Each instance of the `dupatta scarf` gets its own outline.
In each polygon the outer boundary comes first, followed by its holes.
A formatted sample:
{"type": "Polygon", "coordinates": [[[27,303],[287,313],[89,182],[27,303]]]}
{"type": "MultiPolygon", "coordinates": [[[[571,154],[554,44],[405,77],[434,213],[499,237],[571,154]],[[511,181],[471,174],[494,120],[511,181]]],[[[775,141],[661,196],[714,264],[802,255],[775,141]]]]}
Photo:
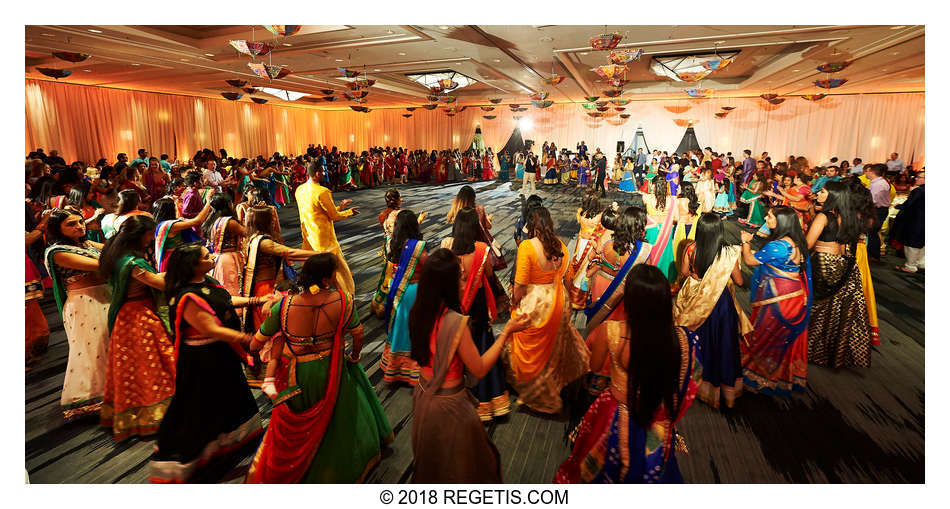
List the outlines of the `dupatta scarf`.
{"type": "MultiPolygon", "coordinates": [[[[128,252],[117,262],[109,283],[112,290],[112,298],[109,309],[108,318],[108,327],[111,332],[120,309],[125,302],[128,289],[132,275],[133,269],[138,268],[153,273],[157,273],[152,265],[145,259],[128,252]]],[[[151,293],[156,313],[162,321],[164,327],[169,333],[172,331],[169,319],[169,310],[162,292],[148,286],[146,290],[151,293]]]]}
{"type": "Polygon", "coordinates": [[[466,285],[463,291],[461,302],[461,313],[467,315],[470,309],[479,288],[484,288],[486,301],[491,322],[497,317],[497,311],[495,298],[492,291],[485,268],[489,259],[489,247],[484,244],[477,244],[474,251],[471,272],[468,277],[466,285]]]}
{"type": "MultiPolygon", "coordinates": [[[[67,297],[66,282],[61,280],[58,273],[55,269],[54,254],[61,252],[74,254],[99,260],[100,254],[100,250],[93,247],[83,247],[61,244],[55,244],[48,247],[44,254],[45,266],[52,280],[53,288],[53,293],[58,310],[62,315],[62,309],[67,297]]],[[[69,271],[73,271],[73,269],[65,269],[69,271]]]]}
{"type": "Polygon", "coordinates": [[[413,276],[414,272],[425,246],[425,242],[414,239],[407,239],[406,243],[402,251],[399,263],[396,268],[391,283],[384,311],[387,331],[391,331],[392,323],[392,312],[398,305],[401,300],[408,285],[413,276]]]}
{"type": "Polygon", "coordinates": [[[737,246],[726,246],[719,254],[712,265],[708,268],[701,281],[689,276],[684,282],[675,300],[673,310],[674,324],[694,331],[703,324],[713,310],[720,296],[724,290],[729,290],[739,317],[739,333],[744,337],[753,332],[753,326],[736,300],[734,289],[731,283],[731,274],[741,255],[741,249],[737,246]]]}
{"type": "Polygon", "coordinates": [[[668,246],[669,240],[674,228],[673,217],[674,209],[677,205],[672,201],[672,195],[668,195],[666,206],[666,217],[660,228],[658,235],[652,247],[649,258],[646,262],[651,265],[657,266],[665,250],[668,246]]]}
{"type": "Polygon", "coordinates": [[[586,328],[588,333],[604,321],[623,298],[624,294],[624,280],[633,266],[642,263],[646,263],[646,259],[651,250],[651,245],[640,241],[636,241],[626,261],[616,274],[608,287],[594,305],[584,310],[588,321],[586,328]]]}

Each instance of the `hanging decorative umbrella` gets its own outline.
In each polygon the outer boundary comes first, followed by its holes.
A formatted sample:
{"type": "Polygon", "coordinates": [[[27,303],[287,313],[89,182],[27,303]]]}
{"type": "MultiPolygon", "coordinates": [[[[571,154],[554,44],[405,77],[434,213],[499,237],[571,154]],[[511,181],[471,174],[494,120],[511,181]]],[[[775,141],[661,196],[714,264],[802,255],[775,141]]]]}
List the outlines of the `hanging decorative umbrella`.
{"type": "Polygon", "coordinates": [[[486,112],[490,112],[494,110],[495,108],[492,106],[480,106],[480,109],[486,112]]]}
{"type": "Polygon", "coordinates": [[[91,56],[88,54],[73,52],[52,52],[52,56],[65,61],[74,63],[78,63],[84,61],[91,56]]]}
{"type": "Polygon", "coordinates": [[[447,113],[446,117],[447,116],[450,117],[454,117],[455,115],[455,113],[447,113]]]}
{"type": "Polygon", "coordinates": [[[467,106],[460,106],[462,107],[458,107],[457,110],[458,112],[462,112],[464,111],[469,107],[467,106]]]}
{"type": "Polygon", "coordinates": [[[523,117],[521,116],[512,116],[513,120],[517,121],[521,119],[523,117]]]}
{"type": "Polygon", "coordinates": [[[541,101],[532,101],[532,103],[535,107],[540,108],[546,108],[551,106],[554,102],[551,100],[543,100],[541,101]]]}
{"type": "Polygon", "coordinates": [[[354,81],[346,83],[347,88],[350,90],[356,90],[360,89],[359,85],[354,81]]]}
{"type": "Polygon", "coordinates": [[[598,101],[595,103],[597,106],[598,107],[603,107],[608,105],[609,103],[609,101],[605,101],[598,101]]]}
{"type": "Polygon", "coordinates": [[[368,99],[364,98],[358,98],[358,97],[351,100],[359,104],[360,103],[364,103],[368,101],[368,99]]]}
{"type": "Polygon", "coordinates": [[[823,93],[821,94],[815,94],[803,95],[802,98],[803,99],[814,102],[814,101],[818,101],[826,97],[829,94],[825,94],[823,93]]]}
{"type": "Polygon", "coordinates": [[[612,89],[610,90],[604,90],[603,93],[604,96],[612,98],[618,97],[622,94],[622,90],[618,89],[612,89]]]}
{"type": "Polygon", "coordinates": [[[681,80],[685,82],[696,82],[708,76],[712,71],[700,71],[698,72],[682,72],[676,73],[681,80]]]}
{"type": "Polygon", "coordinates": [[[357,90],[359,91],[354,91],[349,95],[353,96],[350,98],[365,98],[369,93],[369,91],[363,90],[357,90]]]}
{"type": "Polygon", "coordinates": [[[493,99],[489,99],[489,102],[493,104],[497,104],[501,103],[503,99],[499,98],[491,98],[493,99]]]}
{"type": "Polygon", "coordinates": [[[601,112],[605,112],[609,110],[609,107],[607,106],[598,106],[596,109],[601,112]]]}
{"type": "Polygon", "coordinates": [[[72,74],[72,71],[64,69],[58,69],[41,67],[37,67],[36,70],[45,76],[52,77],[58,80],[58,79],[67,77],[72,74]]]}
{"type": "Polygon", "coordinates": [[[322,98],[325,101],[332,102],[336,101],[340,99],[338,96],[327,96],[322,98]]]}
{"type": "Polygon", "coordinates": [[[435,102],[439,100],[439,96],[435,95],[427,95],[427,100],[429,100],[431,102],[435,102]]]}
{"type": "Polygon", "coordinates": [[[372,86],[376,83],[376,79],[370,79],[363,77],[357,78],[354,82],[358,88],[368,88],[372,86]]]}
{"type": "Polygon", "coordinates": [[[234,101],[239,100],[244,95],[234,92],[224,92],[220,94],[225,98],[229,100],[234,101]]]}
{"type": "Polygon", "coordinates": [[[588,102],[593,102],[598,100],[599,98],[599,96],[585,96],[584,100],[585,99],[588,102]]]}
{"type": "Polygon", "coordinates": [[[484,115],[481,117],[488,120],[492,120],[496,118],[496,116],[494,115],[484,115]]]}
{"type": "Polygon", "coordinates": [[[626,111],[625,110],[626,108],[624,107],[614,107],[614,110],[620,112],[626,111]]]}
{"type": "Polygon", "coordinates": [[[247,65],[254,73],[263,79],[269,79],[271,80],[284,78],[292,73],[287,67],[252,62],[247,65]]]}
{"type": "Polygon", "coordinates": [[[695,98],[706,98],[715,91],[712,89],[686,89],[685,91],[690,97],[695,98]]]}
{"type": "Polygon", "coordinates": [[[453,96],[440,96],[438,101],[445,103],[454,103],[457,99],[457,97],[453,96]]]}
{"type": "Polygon", "coordinates": [[[362,112],[364,108],[363,106],[354,105],[350,105],[349,108],[354,111],[358,112],[362,112]]]}
{"type": "Polygon", "coordinates": [[[772,99],[768,101],[770,103],[774,105],[777,105],[782,103],[787,99],[783,98],[775,98],[777,99],[772,99]]]}
{"type": "Polygon", "coordinates": [[[444,78],[446,79],[441,79],[437,81],[438,86],[439,86],[444,90],[449,91],[447,90],[452,90],[458,87],[459,83],[449,78],[444,78]]]}
{"type": "Polygon", "coordinates": [[[410,113],[406,113],[408,114],[402,114],[403,117],[407,118],[411,118],[413,115],[410,113]]]}
{"type": "Polygon", "coordinates": [[[842,62],[832,62],[821,65],[816,68],[818,71],[826,73],[833,73],[838,72],[848,67],[853,62],[849,61],[844,61],[842,62]]]}
{"type": "Polygon", "coordinates": [[[347,78],[355,78],[359,75],[358,71],[346,69],[346,68],[339,67],[338,66],[337,71],[341,73],[341,75],[347,78]]]}
{"type": "Polygon", "coordinates": [[[716,58],[702,63],[702,66],[709,71],[715,71],[723,69],[735,61],[735,58],[716,58]]]}
{"type": "Polygon", "coordinates": [[[228,43],[240,53],[247,55],[253,58],[267,54],[272,50],[271,46],[263,42],[240,40],[232,40],[228,43]]]}
{"type": "Polygon", "coordinates": [[[233,79],[227,79],[229,80],[225,80],[228,85],[238,88],[242,88],[248,85],[249,82],[245,80],[233,79]]]}
{"type": "Polygon", "coordinates": [[[264,28],[275,35],[285,36],[289,36],[293,35],[299,31],[303,27],[300,25],[264,25],[264,28]]]}
{"type": "Polygon", "coordinates": [[[260,91],[256,88],[252,87],[243,87],[242,90],[246,93],[250,95],[252,95],[260,91]]]}
{"type": "Polygon", "coordinates": [[[629,99],[614,99],[610,101],[610,102],[616,106],[624,106],[628,104],[631,100],[629,99]]]}
{"type": "Polygon", "coordinates": [[[607,81],[608,85],[618,88],[622,87],[628,83],[629,83],[629,80],[621,78],[617,78],[607,81]]]}
{"type": "Polygon", "coordinates": [[[619,115],[620,118],[625,119],[629,118],[632,115],[625,113],[623,113],[619,115]]]}
{"type": "Polygon", "coordinates": [[[515,111],[522,112],[527,111],[528,108],[526,107],[520,107],[514,110],[515,111]]]}
{"type": "Polygon", "coordinates": [[[252,97],[251,100],[256,103],[259,104],[264,104],[268,102],[268,99],[252,97]]]}
{"type": "Polygon", "coordinates": [[[549,95],[549,93],[548,92],[540,91],[541,92],[536,92],[529,97],[534,101],[542,101],[546,99],[549,95]]]}
{"type": "Polygon", "coordinates": [[[624,78],[627,70],[627,66],[612,64],[603,65],[590,69],[592,71],[598,74],[602,78],[610,80],[616,78],[624,78]]]}
{"type": "Polygon", "coordinates": [[[510,104],[508,105],[510,109],[515,110],[519,108],[521,106],[518,104],[510,104]]]}
{"type": "Polygon", "coordinates": [[[725,118],[728,114],[728,112],[718,112],[714,114],[716,118],[720,119],[725,118]]]}
{"type": "Polygon", "coordinates": [[[594,118],[599,118],[604,116],[605,115],[601,112],[596,111],[592,112],[587,112],[587,115],[594,118]]]}
{"type": "Polygon", "coordinates": [[[620,34],[614,33],[610,33],[608,34],[600,34],[593,37],[589,40],[590,46],[595,50],[611,50],[615,48],[623,38],[620,34]]]}
{"type": "Polygon", "coordinates": [[[827,89],[836,88],[842,85],[849,80],[845,78],[830,78],[832,79],[818,80],[814,81],[814,84],[819,87],[827,89]]]}
{"type": "Polygon", "coordinates": [[[779,94],[769,93],[767,94],[761,94],[760,97],[766,101],[770,101],[777,98],[779,94]]]}
{"type": "Polygon", "coordinates": [[[597,105],[593,103],[581,103],[582,107],[586,110],[592,110],[598,107],[597,106],[597,105]]]}
{"type": "Polygon", "coordinates": [[[331,89],[322,89],[318,92],[320,92],[324,95],[328,95],[327,96],[335,94],[335,90],[331,89]]]}
{"type": "Polygon", "coordinates": [[[608,56],[609,61],[614,64],[623,65],[635,60],[639,61],[643,53],[642,48],[634,50],[628,49],[611,51],[608,56]]]}
{"type": "Polygon", "coordinates": [[[433,110],[438,107],[438,104],[427,104],[422,106],[428,110],[433,110]]]}
{"type": "Polygon", "coordinates": [[[416,110],[418,108],[414,107],[408,107],[407,106],[406,111],[412,112],[416,110]]]}
{"type": "Polygon", "coordinates": [[[564,81],[566,77],[555,74],[550,78],[544,78],[544,82],[549,85],[555,86],[559,84],[564,81]]]}
{"type": "Polygon", "coordinates": [[[724,106],[720,109],[727,111],[731,111],[737,108],[734,107],[732,106],[724,106]]]}

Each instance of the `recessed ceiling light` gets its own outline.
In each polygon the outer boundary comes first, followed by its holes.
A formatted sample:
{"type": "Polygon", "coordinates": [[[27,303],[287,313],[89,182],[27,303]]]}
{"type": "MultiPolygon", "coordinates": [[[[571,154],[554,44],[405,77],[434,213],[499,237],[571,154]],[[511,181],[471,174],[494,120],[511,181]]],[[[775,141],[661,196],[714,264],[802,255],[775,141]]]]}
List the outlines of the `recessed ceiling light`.
{"type": "Polygon", "coordinates": [[[210,53],[206,53],[203,55],[210,57],[216,56],[214,54],[210,53]]]}
{"type": "Polygon", "coordinates": [[[283,46],[289,47],[293,45],[290,43],[283,43],[282,42],[283,46]]]}
{"type": "Polygon", "coordinates": [[[794,69],[796,70],[792,70],[792,72],[800,72],[800,70],[794,69]]]}
{"type": "Polygon", "coordinates": [[[500,59],[493,59],[493,62],[498,63],[502,62],[501,61],[500,59]]]}
{"type": "Polygon", "coordinates": [[[449,26],[443,25],[442,25],[438,27],[441,28],[439,29],[445,30],[449,29],[449,26]]]}
{"type": "Polygon", "coordinates": [[[901,52],[892,52],[894,53],[890,53],[893,55],[897,55],[901,52]]]}
{"type": "Polygon", "coordinates": [[[55,37],[55,35],[47,33],[43,33],[40,35],[47,37],[55,37]]]}
{"type": "Polygon", "coordinates": [[[89,69],[83,69],[84,72],[91,72],[91,70],[89,69]]]}
{"type": "Polygon", "coordinates": [[[337,62],[342,62],[345,60],[338,58],[334,60],[337,62]]]}
{"type": "Polygon", "coordinates": [[[400,56],[406,56],[406,53],[404,52],[398,52],[397,54],[400,56]]]}
{"type": "Polygon", "coordinates": [[[181,61],[184,62],[188,62],[188,59],[182,58],[181,61]]]}
{"type": "Polygon", "coordinates": [[[894,26],[889,29],[894,30],[905,28],[905,26],[894,26]]]}
{"type": "Polygon", "coordinates": [[[137,63],[133,63],[130,65],[135,66],[139,66],[142,64],[137,63]]]}
{"type": "Polygon", "coordinates": [[[589,55],[588,54],[588,52],[580,52],[579,54],[583,56],[589,55]]]}
{"type": "Polygon", "coordinates": [[[721,41],[717,41],[713,44],[724,44],[727,42],[724,40],[719,40],[721,41]]]}
{"type": "Polygon", "coordinates": [[[102,31],[101,30],[93,29],[88,29],[89,32],[94,33],[102,33],[102,31]]]}
{"type": "Polygon", "coordinates": [[[374,69],[374,72],[379,72],[382,70],[380,69],[374,69]]]}

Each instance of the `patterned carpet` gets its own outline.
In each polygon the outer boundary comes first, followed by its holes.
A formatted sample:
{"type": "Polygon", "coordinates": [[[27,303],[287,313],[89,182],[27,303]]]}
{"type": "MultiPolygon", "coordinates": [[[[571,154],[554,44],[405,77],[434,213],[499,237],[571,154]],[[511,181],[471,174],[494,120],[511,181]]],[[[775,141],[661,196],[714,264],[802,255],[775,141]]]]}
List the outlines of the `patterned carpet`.
{"type": "MultiPolygon", "coordinates": [[[[904,275],[893,268],[900,260],[887,255],[885,263],[871,266],[878,301],[882,346],[874,348],[870,369],[827,369],[809,365],[807,391],[785,400],[745,393],[734,409],[718,411],[696,402],[678,425],[691,454],[677,458],[684,477],[690,483],[921,483],[924,479],[924,275],[904,275]]],[[[42,303],[52,331],[50,350],[41,363],[26,375],[25,431],[26,465],[32,483],[147,483],[148,462],[154,442],[133,440],[117,443],[92,420],[64,423],[58,406],[68,350],[60,318],[51,298],[42,303]]],[[[385,387],[378,365],[384,338],[381,322],[370,315],[369,304],[382,264],[379,254],[382,240],[377,215],[384,207],[383,188],[336,194],[336,200],[351,198],[362,214],[336,224],[336,230],[356,282],[360,314],[364,319],[366,343],[362,360],[397,436],[367,480],[378,483],[400,483],[409,481],[412,469],[411,434],[411,389],[385,387]]],[[[567,418],[544,416],[520,408],[487,428],[501,453],[503,479],[512,483],[550,483],[558,464],[570,454],[563,440],[567,418]]],[[[438,186],[402,185],[403,208],[430,212],[422,226],[425,239],[432,246],[451,233],[444,216],[461,183],[438,186]]],[[[475,183],[479,203],[494,215],[493,233],[502,246],[511,268],[514,264],[513,225],[519,213],[518,183],[475,183]]],[[[554,219],[558,234],[571,248],[578,226],[574,218],[581,190],[543,187],[538,189],[554,219]]],[[[256,443],[226,460],[210,465],[200,482],[241,482],[256,443]]],[[[289,246],[299,246],[301,240],[295,207],[280,210],[283,234],[289,246]]],[[[265,395],[255,391],[262,414],[269,417],[271,406],[265,395]]],[[[730,238],[737,243],[739,226],[733,220],[727,224],[730,238]]],[[[748,290],[742,289],[739,300],[748,303],[748,290]]],[[[612,193],[610,198],[622,201],[625,195],[612,193]]],[[[508,268],[499,277],[508,280],[508,268]]]]}

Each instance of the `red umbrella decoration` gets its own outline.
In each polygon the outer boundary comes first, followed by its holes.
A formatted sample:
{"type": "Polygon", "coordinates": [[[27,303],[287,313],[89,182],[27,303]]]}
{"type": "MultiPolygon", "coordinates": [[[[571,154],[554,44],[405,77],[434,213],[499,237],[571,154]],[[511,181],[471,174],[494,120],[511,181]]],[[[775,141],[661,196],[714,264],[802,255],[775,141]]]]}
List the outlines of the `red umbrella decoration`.
{"type": "Polygon", "coordinates": [[[614,107],[614,110],[620,112],[626,111],[625,110],[626,108],[624,107],[614,107]]]}
{"type": "Polygon", "coordinates": [[[443,102],[448,104],[450,103],[454,103],[457,99],[457,97],[453,96],[443,96],[439,97],[439,102],[443,102]]]}
{"type": "Polygon", "coordinates": [[[220,94],[225,98],[229,100],[234,101],[239,100],[244,95],[234,92],[224,92],[220,94]]]}
{"type": "Polygon", "coordinates": [[[768,101],[770,103],[774,105],[777,105],[782,103],[787,99],[783,98],[775,98],[777,99],[772,99],[768,101]]]}
{"type": "Polygon", "coordinates": [[[248,85],[249,82],[245,80],[233,79],[227,79],[229,80],[225,80],[228,85],[238,88],[242,88],[248,85]]]}
{"type": "Polygon", "coordinates": [[[609,103],[609,101],[605,101],[598,101],[595,103],[597,106],[598,107],[603,107],[608,105],[609,103]]]}
{"type": "Polygon", "coordinates": [[[376,83],[376,79],[368,79],[364,77],[356,79],[353,83],[355,83],[358,88],[368,88],[372,86],[376,83]]]}
{"type": "Polygon", "coordinates": [[[439,100],[439,96],[435,95],[427,95],[427,100],[432,101],[430,102],[435,102],[439,100]]]}
{"type": "Polygon", "coordinates": [[[684,91],[691,97],[694,98],[706,98],[715,91],[712,89],[688,89],[684,91]]]}
{"type": "Polygon", "coordinates": [[[58,80],[58,79],[67,77],[72,74],[72,71],[64,69],[58,69],[41,67],[37,67],[36,70],[45,76],[52,77],[58,80]]]}
{"type": "Polygon", "coordinates": [[[829,94],[827,94],[821,93],[823,94],[815,94],[803,95],[802,98],[803,99],[814,102],[822,99],[826,97],[829,94]]]}
{"type": "Polygon", "coordinates": [[[596,112],[587,112],[588,116],[595,118],[599,118],[604,116],[605,115],[601,112],[594,111],[596,112]]]}
{"type": "Polygon", "coordinates": [[[566,79],[566,78],[567,77],[554,74],[551,78],[545,78],[544,81],[546,84],[554,86],[558,85],[566,79]]]}
{"type": "Polygon", "coordinates": [[[491,98],[493,99],[489,99],[489,102],[493,104],[497,104],[501,103],[503,99],[499,98],[491,98]]]}
{"type": "Polygon", "coordinates": [[[336,96],[328,96],[321,98],[325,101],[332,102],[339,100],[340,98],[336,96]]]}
{"type": "Polygon", "coordinates": [[[271,46],[263,42],[240,40],[232,40],[228,42],[232,47],[240,53],[247,55],[253,58],[268,54],[272,50],[271,46]]]}
{"type": "Polygon", "coordinates": [[[631,100],[629,99],[614,99],[610,101],[610,102],[616,106],[624,106],[628,104],[631,100]]]}
{"type": "Polygon", "coordinates": [[[619,115],[620,118],[625,119],[629,118],[632,115],[625,113],[623,113],[619,115]]]}
{"type": "Polygon", "coordinates": [[[585,101],[589,102],[593,102],[598,100],[599,98],[599,96],[585,96],[585,101]]]}
{"type": "Polygon", "coordinates": [[[551,106],[554,102],[550,100],[545,100],[539,101],[535,100],[537,101],[532,101],[532,103],[535,107],[540,108],[546,108],[551,106]]]}
{"type": "Polygon", "coordinates": [[[335,90],[331,89],[321,89],[320,91],[322,94],[327,96],[335,94],[335,90]]]}
{"type": "Polygon", "coordinates": [[[513,110],[517,110],[520,106],[519,104],[508,104],[509,108],[513,110]]]}
{"type": "Polygon", "coordinates": [[[258,104],[264,104],[268,102],[268,99],[260,98],[252,97],[254,98],[251,98],[252,101],[258,104]]]}
{"type": "Polygon", "coordinates": [[[770,101],[776,99],[778,96],[778,94],[770,93],[768,94],[761,94],[760,97],[766,101],[770,101]]]}
{"type": "Polygon", "coordinates": [[[604,90],[603,93],[604,96],[612,98],[618,97],[622,94],[622,90],[616,89],[612,90],[604,90]]]}
{"type": "Polygon", "coordinates": [[[356,105],[350,105],[349,108],[354,111],[359,112],[363,112],[364,109],[366,109],[365,107],[356,105]]]}
{"type": "Polygon", "coordinates": [[[359,75],[358,71],[346,69],[346,68],[339,67],[338,66],[337,71],[341,73],[341,75],[347,78],[355,78],[359,75]]]}
{"type": "Polygon", "coordinates": [[[608,58],[611,63],[619,65],[623,65],[635,60],[639,61],[643,53],[642,47],[641,49],[631,50],[627,49],[623,50],[614,50],[609,53],[608,58]]]}
{"type": "Polygon", "coordinates": [[[718,112],[714,114],[716,118],[720,119],[725,118],[728,114],[728,112],[718,112]]]}
{"type": "Polygon", "coordinates": [[[402,114],[403,117],[407,118],[411,118],[413,115],[410,113],[406,113],[408,114],[402,114]]]}
{"type": "Polygon", "coordinates": [[[827,89],[836,88],[842,85],[849,80],[845,78],[832,78],[830,79],[822,80],[818,80],[814,81],[814,84],[819,87],[827,89]]]}
{"type": "Polygon", "coordinates": [[[492,120],[496,118],[496,116],[494,115],[484,115],[481,117],[488,120],[492,120]]]}
{"type": "Polygon", "coordinates": [[[358,84],[354,81],[355,82],[350,82],[346,83],[346,87],[350,90],[357,90],[360,88],[358,84]]]}
{"type": "Polygon", "coordinates": [[[269,79],[271,80],[284,78],[292,72],[287,68],[283,66],[278,66],[251,62],[247,65],[254,73],[263,79],[269,79]]]}
{"type": "Polygon", "coordinates": [[[455,115],[455,113],[447,113],[447,116],[450,117],[454,117],[455,115]]]}
{"type": "Polygon", "coordinates": [[[428,110],[433,110],[438,107],[438,104],[427,104],[422,106],[428,110]]]}
{"type": "Polygon", "coordinates": [[[615,78],[616,79],[608,80],[607,83],[611,86],[619,88],[629,83],[629,80],[625,79],[615,78]]]}
{"type": "Polygon", "coordinates": [[[849,61],[845,61],[843,62],[832,62],[821,65],[816,68],[818,71],[826,73],[833,73],[838,72],[848,67],[853,62],[849,61]]]}
{"type": "Polygon", "coordinates": [[[480,106],[480,109],[486,112],[490,112],[494,110],[495,108],[492,106],[480,106]]]}
{"type": "Polygon", "coordinates": [[[736,107],[730,106],[724,106],[720,109],[727,111],[731,111],[735,109],[736,109],[736,107]]]}
{"type": "Polygon", "coordinates": [[[598,74],[602,78],[610,80],[613,79],[623,79],[627,70],[627,66],[612,64],[603,65],[590,69],[592,71],[598,74]]]}
{"type": "Polygon", "coordinates": [[[295,34],[303,27],[300,25],[264,25],[264,28],[275,35],[286,36],[290,36],[295,34]]]}
{"type": "Polygon", "coordinates": [[[540,91],[541,92],[536,92],[529,97],[534,101],[542,101],[546,99],[549,95],[549,93],[548,92],[540,91]]]}
{"type": "Polygon", "coordinates": [[[256,88],[252,87],[243,87],[242,90],[246,93],[250,95],[252,95],[260,91],[256,88]]]}
{"type": "Polygon", "coordinates": [[[407,106],[406,111],[412,112],[416,110],[418,108],[414,107],[408,107],[407,106]]]}
{"type": "Polygon", "coordinates": [[[350,99],[355,98],[365,98],[369,93],[369,91],[364,90],[360,90],[358,91],[354,91],[349,94],[351,96],[350,99]]]}
{"type": "Polygon", "coordinates": [[[679,78],[683,81],[688,82],[696,82],[708,76],[712,71],[700,71],[698,72],[684,72],[676,73],[679,78]]]}
{"type": "Polygon", "coordinates": [[[702,66],[709,71],[715,71],[723,69],[735,61],[735,58],[716,58],[702,63],[702,66]]]}
{"type": "Polygon", "coordinates": [[[589,40],[590,46],[595,50],[611,50],[615,48],[623,38],[620,34],[614,33],[608,34],[600,34],[593,37],[589,40]]]}
{"type": "Polygon", "coordinates": [[[609,110],[609,107],[607,106],[598,106],[596,109],[601,112],[605,112],[609,110]]]}
{"type": "Polygon", "coordinates": [[[52,56],[65,61],[74,63],[78,63],[84,61],[91,56],[88,54],[73,52],[52,52],[52,56]]]}

